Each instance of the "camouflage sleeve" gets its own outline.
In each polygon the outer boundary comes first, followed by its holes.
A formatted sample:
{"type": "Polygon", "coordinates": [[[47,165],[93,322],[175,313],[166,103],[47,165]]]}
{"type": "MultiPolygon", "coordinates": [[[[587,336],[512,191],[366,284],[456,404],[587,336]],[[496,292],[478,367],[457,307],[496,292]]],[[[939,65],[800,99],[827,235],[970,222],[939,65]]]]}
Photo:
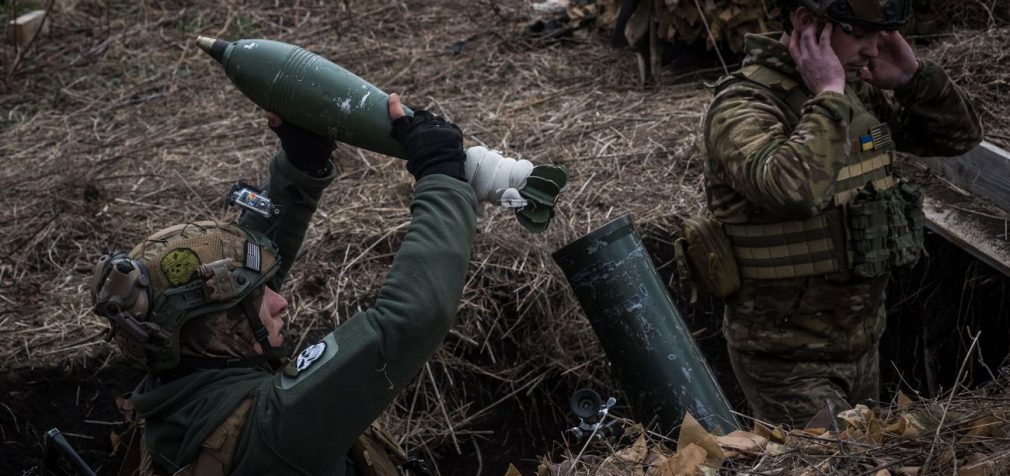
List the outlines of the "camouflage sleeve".
{"type": "Polygon", "coordinates": [[[254,213],[245,212],[239,221],[241,225],[256,230],[269,236],[278,246],[281,259],[281,268],[273,279],[272,285],[275,289],[279,289],[291,268],[304,240],[309,224],[324,190],[336,177],[336,167],[329,175],[322,177],[314,177],[292,165],[288,160],[283,149],[279,149],[271,163],[268,183],[264,188],[265,193],[282,209],[279,216],[268,219],[254,213]]]}
{"type": "Polygon", "coordinates": [[[860,94],[878,117],[887,121],[891,129],[898,150],[922,156],[953,156],[962,154],[974,147],[982,140],[982,129],[978,115],[965,93],[958,88],[940,66],[933,62],[924,59],[919,70],[908,84],[891,93],[866,85],[860,94]]]}
{"type": "Polygon", "coordinates": [[[775,213],[800,218],[812,217],[831,200],[835,180],[847,157],[848,119],[851,113],[850,101],[843,95],[831,92],[820,93],[803,104],[799,121],[790,129],[783,104],[769,92],[749,85],[739,84],[728,88],[718,95],[709,110],[705,122],[705,143],[708,153],[710,171],[724,180],[749,201],[775,213]]]}

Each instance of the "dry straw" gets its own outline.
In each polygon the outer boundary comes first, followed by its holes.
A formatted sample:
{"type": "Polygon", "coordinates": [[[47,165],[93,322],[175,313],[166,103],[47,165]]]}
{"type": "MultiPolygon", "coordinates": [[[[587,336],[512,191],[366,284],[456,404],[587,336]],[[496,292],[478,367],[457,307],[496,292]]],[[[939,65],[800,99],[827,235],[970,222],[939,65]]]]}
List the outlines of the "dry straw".
{"type": "MultiPolygon", "coordinates": [[[[639,89],[634,56],[608,47],[598,36],[551,44],[524,39],[518,33],[530,17],[527,1],[455,1],[425,2],[360,1],[324,2],[118,2],[56,2],[49,36],[39,39],[0,91],[0,250],[0,364],[5,372],[47,366],[122,365],[103,339],[108,325],[90,313],[85,281],[101,252],[128,248],[157,229],[186,220],[233,218],[224,208],[223,194],[236,179],[262,180],[277,143],[258,110],[228,83],[219,67],[194,46],[195,35],[274,38],[306,46],[390,91],[403,93],[411,106],[428,108],[462,125],[471,145],[481,143],[536,162],[565,164],[572,172],[572,183],[547,234],[529,237],[507,214],[491,209],[480,225],[463,301],[452,333],[421,375],[396,403],[386,422],[407,446],[434,453],[463,451],[509,434],[523,435],[523,419],[558,421],[563,410],[552,403],[553,392],[580,384],[601,387],[611,383],[600,348],[549,253],[622,213],[632,213],[643,233],[667,242],[676,234],[677,214],[691,214],[703,206],[701,160],[697,150],[699,123],[709,96],[698,82],[639,89]],[[509,427],[488,427],[489,418],[500,423],[505,408],[524,413],[509,427]]],[[[285,291],[290,303],[291,340],[302,347],[372,302],[405,231],[412,180],[399,161],[344,146],[336,153],[343,174],[327,193],[285,291]]],[[[956,67],[978,98],[1006,98],[1007,61],[992,61],[1009,46],[1006,28],[942,38],[938,58],[956,67]],[[983,80],[969,71],[986,71],[983,80]]],[[[995,101],[984,108],[992,137],[1006,137],[1005,101],[995,101]]],[[[8,67],[15,54],[7,47],[0,56],[8,67]]]]}

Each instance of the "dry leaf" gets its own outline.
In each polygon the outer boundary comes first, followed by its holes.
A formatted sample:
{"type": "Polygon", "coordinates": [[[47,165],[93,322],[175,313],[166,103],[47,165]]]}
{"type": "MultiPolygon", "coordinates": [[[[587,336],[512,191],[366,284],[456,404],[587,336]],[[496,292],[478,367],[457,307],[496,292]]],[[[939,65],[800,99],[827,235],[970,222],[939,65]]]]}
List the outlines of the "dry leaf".
{"type": "Polygon", "coordinates": [[[854,440],[861,436],[865,435],[867,439],[878,445],[882,443],[883,439],[882,430],[879,420],[874,412],[864,405],[858,405],[853,409],[844,411],[839,413],[837,416],[848,424],[849,436],[854,440]]]}
{"type": "Polygon", "coordinates": [[[693,444],[689,444],[685,447],[682,447],[675,455],[669,458],[663,468],[662,476],[692,476],[698,474],[701,466],[705,461],[707,457],[707,452],[702,448],[693,444]]]}
{"type": "Polygon", "coordinates": [[[906,411],[913,403],[913,400],[903,393],[899,391],[897,398],[897,409],[902,412],[906,411]]]}
{"type": "Polygon", "coordinates": [[[892,474],[889,470],[885,469],[884,469],[877,471],[874,476],[892,476],[892,474]]]}
{"type": "Polygon", "coordinates": [[[639,437],[631,447],[625,448],[615,452],[614,457],[619,460],[630,463],[639,464],[643,464],[648,453],[648,446],[644,435],[640,435],[639,437]]]}
{"type": "Polygon", "coordinates": [[[764,437],[748,432],[739,430],[733,432],[726,436],[716,437],[717,442],[725,449],[729,449],[743,452],[753,454],[761,453],[768,443],[768,439],[764,437]]]}
{"type": "Polygon", "coordinates": [[[684,417],[680,430],[677,447],[682,448],[690,444],[694,444],[705,450],[707,454],[706,463],[711,466],[720,467],[725,459],[725,455],[715,437],[707,432],[688,411],[684,417]]]}
{"type": "Polygon", "coordinates": [[[902,476],[919,476],[921,472],[921,467],[903,467],[898,470],[898,474],[902,476]]]}
{"type": "Polygon", "coordinates": [[[670,457],[660,454],[650,452],[650,456],[647,460],[647,466],[645,474],[647,476],[664,476],[664,468],[670,457]]]}
{"type": "Polygon", "coordinates": [[[780,427],[772,428],[760,423],[755,422],[752,433],[765,438],[770,441],[778,443],[785,443],[786,437],[785,431],[780,427]]]}
{"type": "Polygon", "coordinates": [[[987,437],[992,436],[993,431],[999,428],[1004,422],[993,415],[986,415],[964,424],[963,428],[968,431],[965,436],[970,437],[987,437]]]}
{"type": "Polygon", "coordinates": [[[505,476],[523,476],[520,472],[514,465],[510,463],[508,468],[505,474],[505,476]]]}

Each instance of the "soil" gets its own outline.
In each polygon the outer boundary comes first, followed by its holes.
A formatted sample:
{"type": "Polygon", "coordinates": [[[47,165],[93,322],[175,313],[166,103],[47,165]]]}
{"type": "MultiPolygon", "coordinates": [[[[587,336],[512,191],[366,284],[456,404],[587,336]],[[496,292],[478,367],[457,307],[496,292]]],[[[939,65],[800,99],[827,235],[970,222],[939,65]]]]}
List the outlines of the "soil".
{"type": "Polygon", "coordinates": [[[85,461],[99,474],[115,474],[120,458],[112,456],[111,433],[124,430],[123,419],[117,408],[115,398],[132,390],[143,374],[123,363],[107,362],[102,359],[95,359],[73,368],[42,368],[9,373],[0,378],[0,436],[3,440],[0,474],[40,474],[44,443],[43,434],[51,428],[58,428],[85,461]]]}

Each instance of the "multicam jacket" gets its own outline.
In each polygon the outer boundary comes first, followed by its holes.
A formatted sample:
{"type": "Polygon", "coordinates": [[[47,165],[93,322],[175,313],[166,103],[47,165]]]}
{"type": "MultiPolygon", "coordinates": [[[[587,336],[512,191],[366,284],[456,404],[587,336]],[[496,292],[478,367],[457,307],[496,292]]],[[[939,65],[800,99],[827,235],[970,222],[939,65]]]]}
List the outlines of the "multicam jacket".
{"type": "MultiPolygon", "coordinates": [[[[950,156],[966,152],[981,141],[981,125],[969,101],[938,65],[925,59],[909,84],[895,91],[884,91],[862,81],[848,83],[845,95],[828,92],[807,96],[798,117],[784,105],[773,91],[733,83],[718,93],[707,113],[705,121],[705,145],[708,156],[706,171],[709,209],[723,223],[745,223],[802,219],[816,215],[831,205],[835,181],[850,151],[848,124],[857,107],[863,107],[890,127],[897,150],[924,156],[950,156]]],[[[745,42],[746,57],[742,66],[759,65],[790,77],[803,88],[803,82],[785,45],[767,36],[747,35],[745,42]]]]}
{"type": "MultiPolygon", "coordinates": [[[[763,77],[763,84],[731,78],[722,81],[705,118],[706,180],[709,210],[727,228],[814,220],[838,209],[839,174],[851,166],[862,149],[852,143],[871,131],[854,130],[871,123],[887,125],[886,148],[930,156],[956,155],[967,151],[981,140],[981,128],[973,108],[962,93],[936,64],[924,60],[910,83],[896,91],[884,91],[862,81],[848,82],[844,94],[825,92],[813,96],[805,88],[785,45],[767,36],[749,35],[744,43],[747,54],[741,70],[763,77]]],[[[743,279],[738,294],[728,297],[724,333],[731,347],[744,352],[761,352],[797,358],[855,360],[877,342],[883,330],[883,305],[886,276],[870,279],[853,279],[849,276],[824,274],[790,279],[743,279]]],[[[879,142],[874,134],[869,145],[879,142]]]]}

